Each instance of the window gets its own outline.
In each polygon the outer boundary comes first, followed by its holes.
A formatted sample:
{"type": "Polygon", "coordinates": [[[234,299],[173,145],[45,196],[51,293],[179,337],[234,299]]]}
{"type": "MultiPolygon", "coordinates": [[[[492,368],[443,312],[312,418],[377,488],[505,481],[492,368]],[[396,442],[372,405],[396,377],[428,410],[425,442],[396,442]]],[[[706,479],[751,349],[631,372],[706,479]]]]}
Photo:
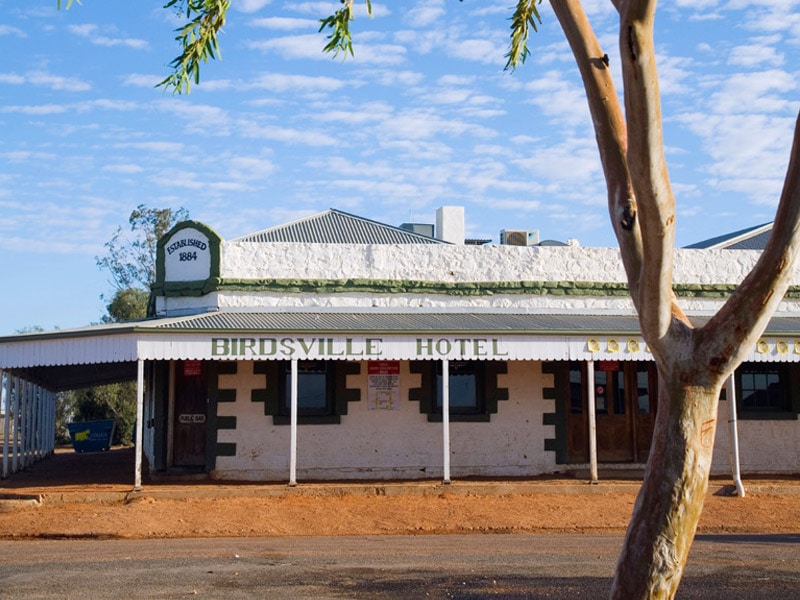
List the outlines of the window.
{"type": "Polygon", "coordinates": [[[780,413],[792,413],[791,385],[789,365],[774,363],[743,363],[737,372],[738,402],[738,409],[743,418],[773,418],[780,413]]]}
{"type": "Polygon", "coordinates": [[[637,391],[636,391],[638,414],[643,415],[654,413],[653,400],[656,384],[650,380],[656,377],[652,371],[654,370],[652,365],[647,363],[637,363],[636,377],[637,391]]]}
{"type": "MultiPolygon", "coordinates": [[[[360,362],[339,360],[330,361],[298,360],[298,424],[337,424],[341,422],[341,416],[348,414],[348,403],[360,401],[361,393],[359,388],[347,388],[347,376],[360,374],[360,362]]],[[[274,425],[286,425],[290,424],[291,384],[291,361],[257,361],[253,367],[253,373],[265,375],[264,387],[251,390],[251,401],[264,403],[264,414],[272,416],[274,425]]]]}
{"type": "MultiPolygon", "coordinates": [[[[329,416],[334,414],[332,379],[328,374],[334,370],[324,361],[309,361],[298,361],[297,403],[298,417],[329,416]]],[[[282,389],[279,413],[284,416],[291,416],[291,367],[288,363],[283,365],[281,376],[282,389]]]]}
{"type": "MultiPolygon", "coordinates": [[[[498,375],[507,373],[507,363],[498,361],[468,361],[450,360],[449,365],[449,413],[451,421],[486,422],[490,421],[490,415],[498,412],[498,401],[508,399],[508,388],[498,388],[498,375]]],[[[438,361],[411,361],[410,372],[422,374],[420,387],[409,389],[409,400],[419,402],[420,412],[427,415],[428,421],[435,422],[442,422],[442,363],[438,361]]]]}
{"type": "MultiPolygon", "coordinates": [[[[483,371],[478,361],[449,361],[449,404],[450,414],[485,414],[484,389],[482,382],[483,371]]],[[[437,387],[435,404],[437,413],[442,414],[443,390],[442,363],[437,361],[437,387]]]]}

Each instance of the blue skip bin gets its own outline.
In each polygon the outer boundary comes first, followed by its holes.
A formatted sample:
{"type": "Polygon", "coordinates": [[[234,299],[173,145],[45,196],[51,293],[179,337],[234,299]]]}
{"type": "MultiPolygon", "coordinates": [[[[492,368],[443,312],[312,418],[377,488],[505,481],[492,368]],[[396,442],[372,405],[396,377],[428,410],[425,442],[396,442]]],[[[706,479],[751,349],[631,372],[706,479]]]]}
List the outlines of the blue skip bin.
{"type": "Polygon", "coordinates": [[[92,452],[109,450],[111,446],[115,424],[115,419],[102,420],[68,423],[67,425],[73,445],[75,452],[92,452]]]}

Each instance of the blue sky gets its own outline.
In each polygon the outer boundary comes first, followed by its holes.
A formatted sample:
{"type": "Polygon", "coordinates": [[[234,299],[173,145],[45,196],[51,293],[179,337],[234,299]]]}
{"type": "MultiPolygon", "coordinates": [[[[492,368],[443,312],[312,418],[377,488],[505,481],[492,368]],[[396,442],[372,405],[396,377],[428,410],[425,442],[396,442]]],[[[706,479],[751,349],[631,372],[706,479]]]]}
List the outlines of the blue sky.
{"type": "MultiPolygon", "coordinates": [[[[182,208],[229,239],[333,207],[387,223],[432,222],[437,206],[464,205],[468,237],[498,240],[500,229],[538,229],[542,239],[577,239],[584,246],[614,246],[605,205],[605,191],[582,89],[573,60],[548,4],[542,5],[544,23],[531,40],[530,60],[514,73],[504,72],[512,0],[373,0],[374,18],[365,16],[362,1],[353,27],[356,57],[343,61],[323,54],[317,19],[331,13],[339,3],[235,0],[222,39],[222,60],[204,66],[201,85],[178,97],[153,86],[168,74],[168,62],[178,53],[173,31],[180,21],[157,0],[90,0],[58,12],[55,0],[0,0],[0,128],[0,335],[33,326],[68,328],[100,321],[113,290],[107,274],[98,270],[94,259],[136,205],[182,208]]],[[[656,32],[667,156],[678,207],[678,246],[771,220],[785,173],[800,94],[800,0],[678,0],[660,3],[656,32]]],[[[588,0],[584,5],[619,77],[615,13],[607,0],[588,0]]]]}

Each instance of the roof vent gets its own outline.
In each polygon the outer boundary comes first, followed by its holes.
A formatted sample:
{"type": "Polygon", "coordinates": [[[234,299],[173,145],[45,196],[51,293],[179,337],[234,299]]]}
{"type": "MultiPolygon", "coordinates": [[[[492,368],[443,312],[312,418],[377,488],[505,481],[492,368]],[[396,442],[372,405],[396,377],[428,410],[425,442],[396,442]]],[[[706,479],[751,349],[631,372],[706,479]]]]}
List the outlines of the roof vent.
{"type": "Polygon", "coordinates": [[[425,223],[404,223],[400,225],[400,228],[417,234],[424,235],[430,237],[434,237],[434,225],[425,223]]]}
{"type": "Polygon", "coordinates": [[[539,230],[509,230],[505,229],[500,231],[500,242],[502,245],[525,246],[533,246],[539,244],[539,230]]]}

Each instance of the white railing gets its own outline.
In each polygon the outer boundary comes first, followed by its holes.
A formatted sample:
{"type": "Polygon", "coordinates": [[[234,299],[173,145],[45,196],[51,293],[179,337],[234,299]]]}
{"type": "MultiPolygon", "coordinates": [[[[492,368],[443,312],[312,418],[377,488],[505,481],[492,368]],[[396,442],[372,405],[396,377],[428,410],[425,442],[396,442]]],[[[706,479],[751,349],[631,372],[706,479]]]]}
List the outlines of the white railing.
{"type": "Polygon", "coordinates": [[[55,445],[56,394],[40,386],[16,376],[0,371],[0,404],[3,417],[0,421],[0,441],[2,441],[2,477],[4,478],[53,453],[55,445]]]}

